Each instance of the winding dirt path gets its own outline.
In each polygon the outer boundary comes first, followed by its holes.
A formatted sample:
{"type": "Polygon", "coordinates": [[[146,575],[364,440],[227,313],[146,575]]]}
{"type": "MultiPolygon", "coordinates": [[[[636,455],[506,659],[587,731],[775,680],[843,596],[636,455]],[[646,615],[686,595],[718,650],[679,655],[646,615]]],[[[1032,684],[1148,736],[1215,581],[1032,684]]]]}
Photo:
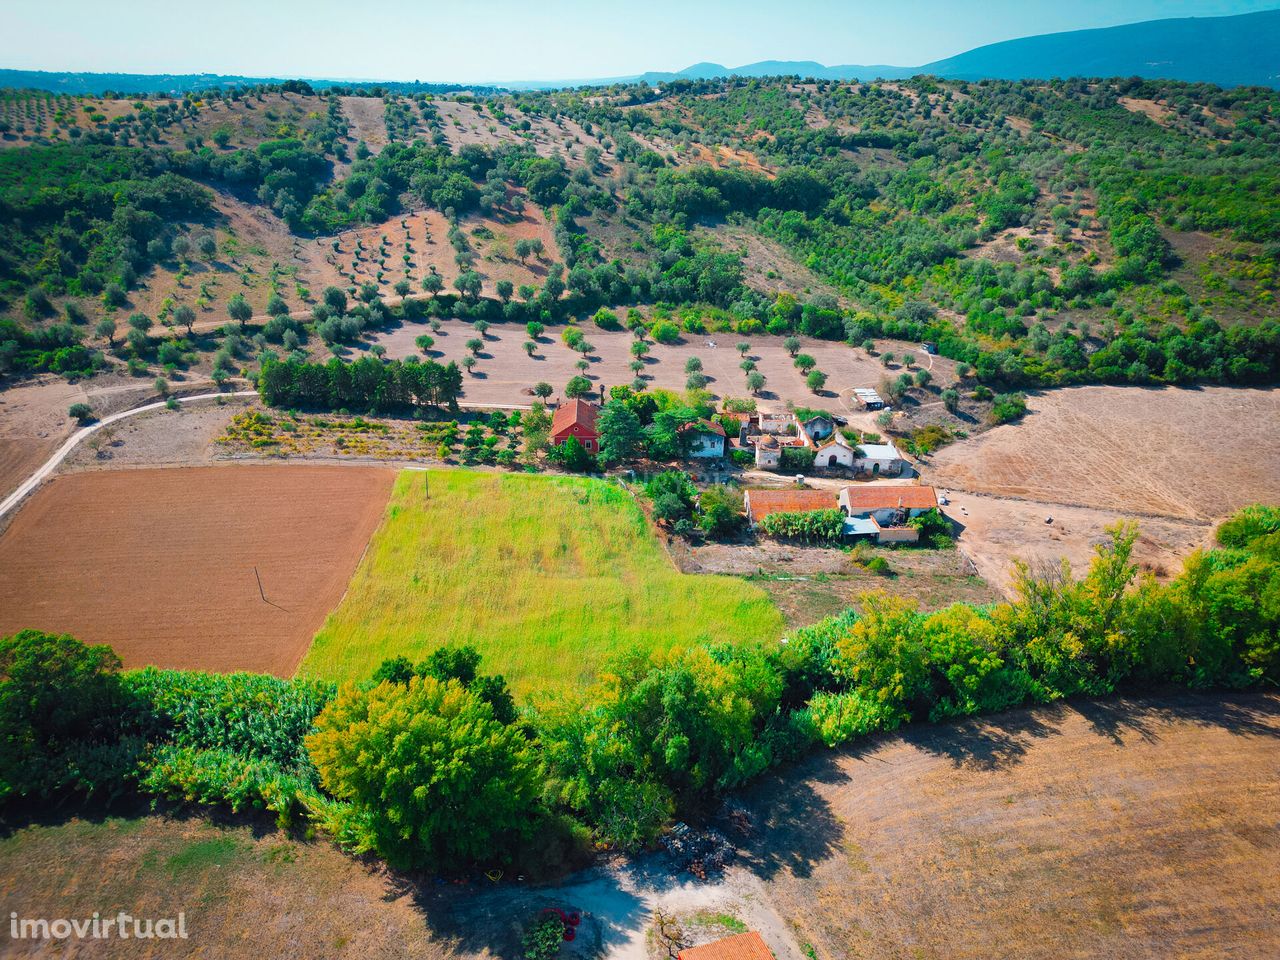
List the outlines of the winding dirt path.
{"type": "MultiPolygon", "coordinates": [[[[168,401],[158,401],[112,414],[83,427],[71,435],[42,466],[18,486],[16,490],[0,504],[0,521],[10,513],[54,471],[80,442],[98,430],[132,416],[163,408],[168,401]]],[[[257,396],[257,391],[218,392],[173,398],[179,403],[187,403],[224,397],[257,396]]]]}

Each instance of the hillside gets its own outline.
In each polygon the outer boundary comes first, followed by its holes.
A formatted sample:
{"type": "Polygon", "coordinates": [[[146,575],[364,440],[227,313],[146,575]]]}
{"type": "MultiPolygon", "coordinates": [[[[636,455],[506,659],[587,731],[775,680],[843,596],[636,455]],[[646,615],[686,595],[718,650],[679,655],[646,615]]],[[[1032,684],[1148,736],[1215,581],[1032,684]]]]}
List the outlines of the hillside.
{"type": "MultiPolygon", "coordinates": [[[[0,332],[0,372],[84,373],[125,365],[136,376],[249,371],[270,351],[311,358],[372,348],[380,334],[407,319],[647,327],[663,343],[683,335],[798,336],[856,345],[881,362],[886,387],[903,396],[904,430],[933,422],[969,432],[985,418],[943,397],[944,385],[903,370],[876,342],[931,342],[960,369],[979,405],[997,391],[1082,383],[1271,383],[1280,368],[1280,162],[1280,94],[1150,80],[968,83],[924,78],[874,83],[737,78],[553,93],[365,95],[285,85],[138,100],[0,91],[0,310],[12,320],[0,332]]],[[[746,393],[746,376],[730,373],[708,386],[720,396],[746,393]]]]}

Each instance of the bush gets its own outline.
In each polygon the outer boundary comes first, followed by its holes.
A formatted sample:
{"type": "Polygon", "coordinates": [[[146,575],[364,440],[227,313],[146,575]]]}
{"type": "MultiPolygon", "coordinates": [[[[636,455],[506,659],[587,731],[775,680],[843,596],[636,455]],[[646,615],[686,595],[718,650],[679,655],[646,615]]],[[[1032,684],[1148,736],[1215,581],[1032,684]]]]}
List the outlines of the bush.
{"type": "Polygon", "coordinates": [[[866,565],[867,570],[878,575],[889,576],[893,573],[891,566],[885,558],[877,556],[868,561],[866,565]]]}
{"type": "Polygon", "coordinates": [[[1027,412],[1026,395],[1021,393],[1012,393],[995,396],[990,416],[993,423],[998,424],[1004,424],[1021,418],[1027,412]]]}
{"type": "Polygon", "coordinates": [[[96,419],[91,406],[83,402],[78,402],[71,405],[68,410],[68,415],[84,425],[96,419]]]}
{"type": "Polygon", "coordinates": [[[781,539],[794,540],[810,544],[837,544],[843,537],[845,516],[838,508],[790,513],[774,513],[766,515],[761,521],[760,526],[767,535],[781,539]]]}
{"type": "Polygon", "coordinates": [[[560,953],[564,935],[564,924],[558,915],[547,915],[541,917],[532,924],[526,932],[522,940],[522,955],[525,960],[554,960],[560,953]]]}
{"type": "Polygon", "coordinates": [[[0,759],[0,801],[15,797],[53,799],[70,792],[112,799],[122,793],[134,775],[143,744],[137,733],[142,714],[139,704],[120,680],[120,661],[107,645],[87,646],[70,636],[26,630],[0,640],[0,759]]]}
{"type": "Polygon", "coordinates": [[[520,730],[495,721],[490,706],[455,680],[443,683],[433,677],[413,677],[406,686],[385,681],[368,690],[347,684],[317,719],[316,730],[305,742],[325,787],[334,797],[349,801],[365,818],[372,848],[394,865],[409,867],[438,866],[502,858],[521,841],[535,811],[539,792],[538,763],[532,746],[520,730]]]}
{"type": "Polygon", "coordinates": [[[653,325],[650,332],[651,336],[656,342],[667,345],[673,344],[678,342],[680,338],[680,328],[670,321],[659,321],[653,325]]]}

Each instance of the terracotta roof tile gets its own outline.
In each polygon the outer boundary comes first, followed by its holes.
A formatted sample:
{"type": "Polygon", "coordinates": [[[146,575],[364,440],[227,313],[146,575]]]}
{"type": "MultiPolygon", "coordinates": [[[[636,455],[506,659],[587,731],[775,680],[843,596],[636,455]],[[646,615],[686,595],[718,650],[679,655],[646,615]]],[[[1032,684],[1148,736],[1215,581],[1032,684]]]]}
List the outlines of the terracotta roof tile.
{"type": "Polygon", "coordinates": [[[714,433],[722,437],[727,436],[724,428],[718,423],[704,419],[696,420],[682,425],[677,432],[685,432],[698,431],[714,433]]]}
{"type": "Polygon", "coordinates": [[[550,433],[554,436],[576,424],[593,434],[597,432],[596,424],[599,408],[592,404],[580,399],[574,399],[566,402],[557,407],[554,414],[550,433]]]}
{"type": "Polygon", "coordinates": [[[927,509],[937,507],[938,503],[934,488],[930,486],[879,484],[870,484],[844,487],[841,495],[851,509],[873,510],[901,507],[908,509],[927,509]]]}
{"type": "Polygon", "coordinates": [[[801,489],[780,490],[760,489],[752,489],[747,491],[750,507],[751,520],[757,521],[772,513],[796,513],[817,510],[838,508],[838,499],[835,490],[801,489]]]}
{"type": "Polygon", "coordinates": [[[678,954],[678,960],[774,960],[774,956],[758,933],[753,931],[736,935],[707,944],[682,950],[678,954]]]}

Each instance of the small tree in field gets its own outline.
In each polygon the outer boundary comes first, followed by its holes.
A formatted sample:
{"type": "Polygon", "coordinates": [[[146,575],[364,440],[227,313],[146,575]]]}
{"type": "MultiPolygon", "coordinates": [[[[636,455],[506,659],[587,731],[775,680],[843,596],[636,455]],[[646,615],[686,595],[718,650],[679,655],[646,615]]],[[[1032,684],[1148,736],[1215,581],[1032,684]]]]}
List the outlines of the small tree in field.
{"type": "Polygon", "coordinates": [[[817,369],[810,371],[806,378],[807,387],[814,393],[820,393],[825,386],[827,381],[827,375],[817,369]]]}
{"type": "Polygon", "coordinates": [[[736,347],[741,356],[745,357],[748,352],[750,351],[751,347],[750,343],[744,341],[738,343],[736,347]]]}
{"type": "Polygon", "coordinates": [[[531,321],[526,324],[526,330],[527,334],[531,340],[535,341],[539,340],[545,331],[545,326],[541,322],[535,321],[531,321]]]}
{"type": "Polygon", "coordinates": [[[746,378],[746,385],[752,394],[758,394],[763,389],[767,382],[765,376],[757,371],[751,371],[746,378]]]}
{"type": "Polygon", "coordinates": [[[424,291],[432,296],[433,299],[442,291],[444,284],[443,278],[437,273],[432,272],[427,274],[421,282],[421,286],[424,291]]]}
{"type": "Polygon", "coordinates": [[[572,378],[567,383],[564,391],[565,395],[568,399],[576,399],[584,397],[591,392],[592,387],[591,382],[585,377],[580,375],[572,378]]]}
{"type": "Polygon", "coordinates": [[[801,373],[806,374],[817,366],[817,360],[809,354],[800,354],[794,358],[794,365],[801,373]]]}
{"type": "Polygon", "coordinates": [[[253,313],[252,308],[248,302],[242,294],[236,294],[227,303],[227,311],[230,318],[238,322],[243,330],[253,313]]]}
{"type": "Polygon", "coordinates": [[[537,349],[537,344],[532,340],[527,340],[522,345],[524,350],[529,357],[533,357],[537,349]]]}
{"type": "Polygon", "coordinates": [[[552,385],[546,382],[539,382],[533,386],[533,395],[541,400],[545,400],[551,396],[554,391],[552,385]]]}
{"type": "Polygon", "coordinates": [[[471,355],[468,355],[462,358],[461,364],[466,370],[470,374],[475,366],[477,365],[477,360],[475,356],[471,355]]]}
{"type": "Polygon", "coordinates": [[[801,342],[797,337],[789,336],[782,341],[784,347],[790,356],[796,357],[801,347],[801,342]]]}
{"type": "Polygon", "coordinates": [[[82,402],[78,402],[73,404],[69,407],[68,414],[82,424],[87,423],[95,419],[92,408],[89,404],[82,402]]]}
{"type": "Polygon", "coordinates": [[[435,342],[434,338],[427,334],[422,334],[415,338],[415,344],[424,354],[428,354],[434,346],[435,342]]]}

